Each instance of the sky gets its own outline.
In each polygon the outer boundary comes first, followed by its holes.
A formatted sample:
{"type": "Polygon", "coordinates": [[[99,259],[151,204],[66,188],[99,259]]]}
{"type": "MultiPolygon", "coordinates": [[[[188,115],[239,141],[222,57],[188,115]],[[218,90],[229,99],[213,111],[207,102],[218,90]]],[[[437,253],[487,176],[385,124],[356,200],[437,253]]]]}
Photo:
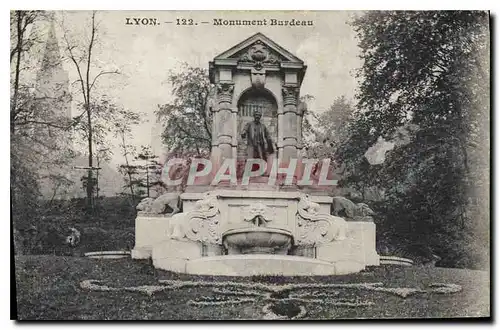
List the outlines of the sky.
{"type": "MultiPolygon", "coordinates": [[[[192,66],[208,68],[208,63],[216,56],[257,32],[261,32],[304,61],[308,68],[301,89],[301,94],[312,94],[316,99],[308,104],[310,110],[321,112],[328,108],[335,98],[342,95],[353,98],[356,86],[353,71],[361,65],[354,31],[347,22],[359,12],[339,11],[305,12],[255,11],[99,11],[96,16],[98,23],[98,44],[95,50],[95,61],[94,76],[101,70],[118,70],[120,75],[103,75],[96,86],[96,93],[105,94],[118,104],[130,110],[144,113],[146,122],[133,129],[133,145],[152,145],[156,152],[162,152],[159,136],[160,129],[153,114],[158,105],[171,101],[171,87],[167,81],[169,70],[178,71],[183,61],[192,66]],[[314,25],[297,27],[283,26],[215,26],[211,24],[202,24],[190,26],[179,26],[175,24],[177,18],[191,19],[195,22],[207,21],[212,23],[215,18],[229,19],[244,19],[313,20],[314,25]],[[160,24],[155,26],[126,25],[126,18],[156,18],[160,24]]],[[[89,37],[91,11],[66,11],[56,13],[56,34],[64,51],[63,30],[70,39],[83,44],[89,37]]],[[[70,62],[63,62],[72,83],[77,79],[76,71],[70,62]]],[[[116,165],[123,161],[117,150],[111,162],[116,165]]],[[[73,94],[78,91],[73,83],[73,94]]]]}

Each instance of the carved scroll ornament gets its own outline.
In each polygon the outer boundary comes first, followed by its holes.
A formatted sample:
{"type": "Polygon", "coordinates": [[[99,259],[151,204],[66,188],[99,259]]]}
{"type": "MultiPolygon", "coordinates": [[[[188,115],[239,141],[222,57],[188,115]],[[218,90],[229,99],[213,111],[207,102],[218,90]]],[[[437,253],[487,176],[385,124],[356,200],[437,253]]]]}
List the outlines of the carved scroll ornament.
{"type": "Polygon", "coordinates": [[[174,239],[181,240],[186,238],[190,240],[211,244],[221,244],[221,235],[219,221],[220,214],[217,196],[210,193],[207,193],[204,199],[197,201],[194,210],[184,214],[185,213],[176,214],[171,221],[170,226],[170,237],[174,239]]]}
{"type": "Polygon", "coordinates": [[[302,195],[298,203],[297,218],[297,226],[298,224],[296,241],[297,245],[308,246],[314,246],[327,243],[336,240],[342,240],[346,238],[346,232],[347,226],[344,219],[324,213],[320,213],[320,208],[319,204],[311,201],[308,195],[302,195]]]}
{"type": "Polygon", "coordinates": [[[234,89],[234,84],[230,83],[221,83],[217,84],[217,93],[218,101],[221,102],[229,102],[229,104],[232,100],[233,93],[234,89]]]}
{"type": "Polygon", "coordinates": [[[283,86],[282,89],[284,105],[297,105],[299,92],[298,93],[298,88],[294,86],[283,86]]]}

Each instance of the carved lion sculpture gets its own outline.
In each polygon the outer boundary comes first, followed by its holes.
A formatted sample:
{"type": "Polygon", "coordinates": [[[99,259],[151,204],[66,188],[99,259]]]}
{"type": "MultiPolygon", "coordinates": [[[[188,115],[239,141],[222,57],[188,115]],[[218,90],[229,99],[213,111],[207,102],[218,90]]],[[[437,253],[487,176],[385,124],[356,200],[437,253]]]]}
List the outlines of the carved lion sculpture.
{"type": "Polygon", "coordinates": [[[356,206],[356,215],[359,216],[366,217],[373,216],[375,213],[367,204],[363,203],[358,203],[356,206]]]}
{"type": "Polygon", "coordinates": [[[339,216],[351,219],[362,220],[360,221],[370,220],[375,213],[368,205],[364,203],[360,203],[356,204],[350,200],[341,196],[333,197],[332,210],[332,215],[339,216]]]}
{"type": "Polygon", "coordinates": [[[151,206],[154,200],[154,198],[148,197],[143,199],[142,199],[140,203],[136,206],[136,210],[142,212],[146,212],[151,209],[151,206]]]}
{"type": "Polygon", "coordinates": [[[143,199],[136,208],[143,213],[150,214],[164,214],[167,210],[167,206],[173,211],[166,215],[172,216],[180,212],[180,194],[176,192],[171,193],[166,193],[156,198],[157,199],[147,198],[143,199]]]}
{"type": "Polygon", "coordinates": [[[301,209],[302,209],[308,213],[313,214],[317,214],[320,210],[320,205],[317,203],[311,201],[309,197],[309,195],[305,195],[300,199],[298,207],[301,209]]]}
{"type": "Polygon", "coordinates": [[[356,204],[355,204],[350,200],[344,197],[340,196],[335,196],[334,198],[333,196],[332,209],[332,214],[336,216],[351,218],[354,218],[356,210],[356,204]]]}

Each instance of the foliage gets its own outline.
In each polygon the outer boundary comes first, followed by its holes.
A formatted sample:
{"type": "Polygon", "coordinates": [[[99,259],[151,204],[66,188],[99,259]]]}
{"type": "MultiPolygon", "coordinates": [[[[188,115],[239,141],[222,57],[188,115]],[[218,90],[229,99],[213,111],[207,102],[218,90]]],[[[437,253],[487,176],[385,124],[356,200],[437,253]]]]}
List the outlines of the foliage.
{"type": "Polygon", "coordinates": [[[142,180],[139,182],[138,187],[146,189],[146,197],[151,197],[151,190],[155,190],[156,195],[160,195],[164,188],[164,185],[161,179],[162,170],[163,170],[162,166],[157,159],[158,159],[158,156],[153,154],[151,147],[142,145],[140,151],[135,158],[136,161],[143,162],[138,167],[142,173],[142,180]]]}
{"type": "Polygon", "coordinates": [[[343,95],[334,100],[331,106],[326,111],[316,115],[316,119],[318,123],[321,135],[323,141],[328,142],[335,148],[347,138],[349,133],[347,129],[349,123],[352,117],[354,109],[353,103],[343,95]]]}
{"type": "Polygon", "coordinates": [[[311,125],[308,142],[306,148],[308,158],[320,159],[333,157],[335,151],[341,143],[347,139],[349,133],[348,128],[354,109],[353,103],[343,95],[334,100],[329,109],[321,113],[310,112],[315,125],[311,125]]]}
{"type": "Polygon", "coordinates": [[[26,227],[38,213],[50,206],[50,202],[44,203],[41,199],[41,182],[48,182],[52,184],[54,197],[62,189],[66,188],[69,180],[65,177],[57,174],[52,170],[65,166],[71,157],[67,144],[68,131],[71,127],[71,121],[58,111],[70,100],[62,87],[55,86],[49,91],[45,90],[43,73],[33,78],[34,69],[42,73],[58,69],[60,62],[56,60],[52,62],[47,50],[41,54],[43,58],[38,57],[34,59],[33,54],[46,36],[33,27],[38,23],[50,22],[51,18],[47,13],[40,11],[25,11],[19,10],[11,12],[10,20],[11,36],[10,61],[11,65],[10,106],[10,130],[11,200],[14,229],[26,227]]]}
{"type": "Polygon", "coordinates": [[[51,207],[42,212],[34,213],[30,221],[18,226],[14,233],[17,237],[15,249],[15,254],[47,254],[80,256],[84,252],[108,250],[132,249],[134,241],[134,225],[136,214],[135,205],[131,205],[127,197],[100,197],[96,206],[97,210],[92,218],[88,219],[85,214],[86,206],[86,199],[56,200],[52,201],[51,207]],[[75,247],[69,246],[65,238],[71,233],[70,228],[76,228],[81,234],[80,243],[75,247]]]}
{"type": "MultiPolygon", "coordinates": [[[[92,124],[90,129],[88,120],[76,120],[74,124],[74,137],[73,141],[76,149],[85,151],[88,147],[89,130],[92,135],[93,153],[94,159],[99,158],[103,160],[109,159],[112,154],[111,150],[112,150],[109,140],[114,132],[115,125],[111,124],[120,119],[122,109],[109,98],[105,95],[99,95],[90,102],[91,113],[90,120],[92,124]]],[[[86,114],[85,104],[80,101],[76,106],[86,114]]]]}
{"type": "Polygon", "coordinates": [[[137,147],[127,142],[132,138],[131,127],[140,123],[143,116],[144,115],[123,109],[119,109],[118,111],[120,115],[118,120],[114,122],[114,135],[120,139],[119,146],[125,161],[125,163],[119,166],[119,170],[125,177],[126,182],[125,187],[129,189],[130,193],[129,195],[134,205],[135,201],[135,197],[140,197],[145,193],[138,189],[133,189],[141,182],[135,177],[138,173],[139,166],[131,163],[131,160],[136,157],[137,153],[136,148],[137,147]]]}
{"type": "Polygon", "coordinates": [[[91,185],[92,193],[95,194],[99,191],[98,185],[98,181],[97,177],[92,177],[90,178],[86,175],[85,175],[81,177],[82,189],[85,191],[87,191],[89,182],[90,179],[91,185]]]}
{"type": "MultiPolygon", "coordinates": [[[[131,139],[132,127],[142,122],[143,113],[139,113],[126,109],[110,100],[106,95],[97,96],[90,104],[91,110],[90,122],[92,123],[90,130],[89,121],[85,120],[80,120],[74,123],[75,131],[75,137],[74,142],[77,147],[87,149],[89,131],[92,132],[93,155],[95,159],[97,167],[104,162],[109,161],[112,155],[111,136],[119,139],[119,147],[122,154],[127,156],[127,160],[131,159],[135,153],[135,146],[127,142],[131,139]]],[[[91,178],[92,185],[89,189],[87,183],[89,179],[89,174],[82,176],[83,189],[92,191],[92,196],[99,192],[97,173],[95,171],[91,178]]],[[[86,107],[83,103],[79,103],[80,108],[86,107]]],[[[121,171],[128,178],[127,171],[121,171]]]]}
{"type": "Polygon", "coordinates": [[[207,70],[200,68],[192,67],[185,65],[180,72],[170,72],[168,79],[172,86],[173,101],[159,106],[159,109],[155,112],[159,121],[166,121],[162,138],[164,143],[171,152],[195,152],[201,154],[211,150],[212,132],[212,113],[209,108],[214,94],[214,86],[210,83],[207,70]]]}
{"type": "Polygon", "coordinates": [[[347,182],[361,179],[367,184],[386,188],[386,200],[382,208],[385,213],[379,221],[379,229],[390,234],[394,243],[409,245],[416,242],[427,245],[449,265],[470,267],[487,264],[480,256],[468,254],[472,250],[471,243],[482,245],[482,251],[488,250],[487,209],[489,188],[486,178],[488,174],[488,117],[489,105],[485,98],[488,93],[489,74],[486,61],[488,57],[488,17],[486,12],[452,11],[429,11],[425,12],[370,12],[354,20],[352,24],[358,35],[363,65],[358,74],[360,84],[354,122],[349,126],[350,138],[340,147],[337,157],[349,166],[347,182]],[[397,146],[388,156],[384,165],[376,167],[367,165],[364,153],[378,138],[393,139],[400,128],[410,124],[419,128],[407,144],[397,146]],[[470,201],[472,197],[481,206],[473,208],[479,212],[467,212],[475,206],[470,201]]]}

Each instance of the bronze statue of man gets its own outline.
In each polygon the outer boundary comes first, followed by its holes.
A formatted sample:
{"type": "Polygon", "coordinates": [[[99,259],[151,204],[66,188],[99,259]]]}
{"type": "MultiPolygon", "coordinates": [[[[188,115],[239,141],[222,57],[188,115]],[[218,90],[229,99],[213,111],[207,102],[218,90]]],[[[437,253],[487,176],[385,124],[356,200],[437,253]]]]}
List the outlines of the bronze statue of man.
{"type": "Polygon", "coordinates": [[[247,152],[248,158],[260,158],[267,162],[268,155],[273,154],[274,152],[273,142],[270,136],[269,132],[267,128],[261,121],[262,114],[258,109],[254,113],[254,121],[247,123],[244,128],[241,134],[242,138],[247,138],[247,152]]]}

